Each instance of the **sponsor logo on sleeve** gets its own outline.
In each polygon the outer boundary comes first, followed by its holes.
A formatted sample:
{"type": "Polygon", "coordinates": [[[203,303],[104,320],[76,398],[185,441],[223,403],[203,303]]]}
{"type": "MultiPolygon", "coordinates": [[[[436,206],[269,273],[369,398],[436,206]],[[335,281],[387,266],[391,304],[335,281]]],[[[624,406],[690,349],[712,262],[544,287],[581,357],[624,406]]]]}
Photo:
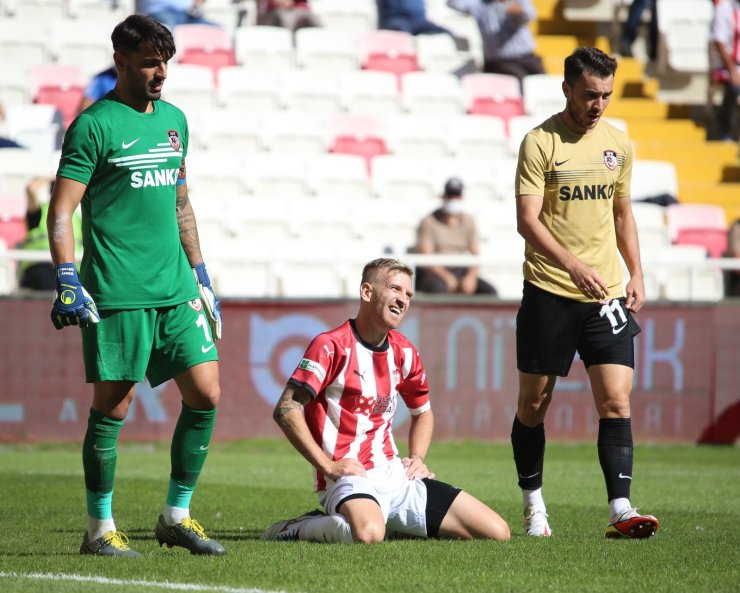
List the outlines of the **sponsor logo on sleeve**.
{"type": "Polygon", "coordinates": [[[323,382],[326,376],[326,373],[323,367],[318,363],[314,361],[304,358],[302,358],[298,365],[298,368],[304,370],[311,372],[319,378],[319,380],[323,382]]]}

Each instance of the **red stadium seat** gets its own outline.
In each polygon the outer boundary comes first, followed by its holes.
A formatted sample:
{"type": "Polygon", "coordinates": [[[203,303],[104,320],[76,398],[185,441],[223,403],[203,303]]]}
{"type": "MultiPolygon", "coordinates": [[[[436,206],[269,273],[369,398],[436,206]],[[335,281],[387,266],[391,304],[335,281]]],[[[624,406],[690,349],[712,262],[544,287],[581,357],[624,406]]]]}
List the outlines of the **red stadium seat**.
{"type": "Polygon", "coordinates": [[[0,220],[20,219],[25,217],[27,205],[26,207],[26,198],[20,194],[0,194],[0,220]]]}
{"type": "Polygon", "coordinates": [[[32,66],[30,73],[30,80],[31,98],[34,103],[54,105],[61,112],[64,128],[68,127],[76,115],[85,90],[85,78],[81,68],[74,66],[50,64],[32,66]]]}
{"type": "Polygon", "coordinates": [[[674,204],[666,207],[666,217],[668,229],[672,242],[679,245],[697,245],[705,247],[710,257],[720,257],[726,252],[728,243],[728,229],[724,211],[721,207],[707,204],[674,204]]]}
{"type": "Polygon", "coordinates": [[[374,157],[388,153],[386,139],[379,121],[371,117],[337,115],[330,122],[331,138],[329,152],[341,154],[352,154],[362,156],[366,162],[368,173],[371,174],[371,162],[374,157]]]}
{"type": "Polygon", "coordinates": [[[198,24],[187,24],[174,27],[174,34],[176,45],[178,49],[178,62],[184,64],[204,65],[212,69],[214,76],[214,84],[217,84],[217,73],[220,68],[236,65],[235,51],[229,35],[220,27],[198,24]]]}
{"type": "Polygon", "coordinates": [[[398,77],[399,87],[403,74],[420,70],[417,53],[414,43],[413,36],[407,33],[398,31],[378,30],[365,32],[359,39],[360,47],[360,60],[362,68],[368,70],[377,70],[391,72],[398,77]]]}
{"type": "Polygon", "coordinates": [[[519,81],[514,75],[477,73],[464,76],[461,80],[464,104],[468,114],[496,116],[502,118],[507,125],[508,134],[508,120],[515,116],[524,115],[524,105],[519,81]]]}
{"type": "Polygon", "coordinates": [[[27,231],[25,219],[21,218],[11,218],[6,220],[0,220],[0,239],[3,239],[8,248],[11,249],[26,239],[27,231]]]}

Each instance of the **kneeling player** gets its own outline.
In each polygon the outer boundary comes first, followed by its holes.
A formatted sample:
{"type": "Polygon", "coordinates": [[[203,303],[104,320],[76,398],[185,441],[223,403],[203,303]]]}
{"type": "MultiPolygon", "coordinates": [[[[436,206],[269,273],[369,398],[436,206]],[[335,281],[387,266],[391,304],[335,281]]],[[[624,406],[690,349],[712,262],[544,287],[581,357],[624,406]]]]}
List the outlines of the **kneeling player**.
{"type": "Polygon", "coordinates": [[[316,468],[315,487],[324,512],[318,511],[272,524],[261,537],[266,540],[302,540],[322,542],[380,542],[388,535],[403,537],[483,538],[506,541],[511,537],[507,523],[494,511],[468,493],[436,479],[423,462],[431,442],[433,420],[425,371],[415,347],[397,330],[409,307],[412,296],[412,269],[395,259],[376,259],[364,266],[358,316],[313,339],[275,407],[274,418],[295,448],[316,468]],[[400,458],[390,429],[399,395],[411,411],[408,457],[400,458]]]}

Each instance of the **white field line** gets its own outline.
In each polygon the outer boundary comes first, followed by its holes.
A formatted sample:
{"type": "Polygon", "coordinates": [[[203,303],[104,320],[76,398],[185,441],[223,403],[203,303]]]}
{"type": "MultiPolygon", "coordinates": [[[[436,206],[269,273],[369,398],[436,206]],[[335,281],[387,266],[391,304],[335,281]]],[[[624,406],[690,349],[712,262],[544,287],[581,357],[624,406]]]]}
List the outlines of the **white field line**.
{"type": "Polygon", "coordinates": [[[43,580],[85,582],[106,585],[123,585],[129,587],[145,587],[160,588],[166,590],[181,591],[216,592],[223,593],[282,593],[256,588],[237,588],[225,586],[212,586],[200,584],[182,583],[163,581],[131,580],[71,574],[55,573],[27,573],[5,572],[0,571],[0,578],[15,578],[23,580],[43,580]]]}

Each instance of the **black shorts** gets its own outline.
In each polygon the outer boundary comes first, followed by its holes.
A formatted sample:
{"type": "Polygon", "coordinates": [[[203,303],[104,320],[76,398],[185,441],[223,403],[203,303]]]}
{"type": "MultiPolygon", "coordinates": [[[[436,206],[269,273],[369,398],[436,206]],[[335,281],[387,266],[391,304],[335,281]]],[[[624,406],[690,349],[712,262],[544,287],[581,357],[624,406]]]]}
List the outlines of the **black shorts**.
{"type": "Polygon", "coordinates": [[[447,483],[429,478],[422,479],[427,488],[426,520],[428,537],[435,538],[439,536],[439,531],[441,523],[455,499],[462,490],[447,483]]]}
{"type": "Polygon", "coordinates": [[[625,306],[625,298],[614,299],[605,304],[594,302],[580,302],[550,293],[525,281],[521,305],[517,317],[516,335],[517,341],[517,368],[522,372],[531,374],[567,376],[577,350],[586,367],[598,364],[617,364],[634,368],[634,350],[633,337],[642,330],[625,306]]]}

